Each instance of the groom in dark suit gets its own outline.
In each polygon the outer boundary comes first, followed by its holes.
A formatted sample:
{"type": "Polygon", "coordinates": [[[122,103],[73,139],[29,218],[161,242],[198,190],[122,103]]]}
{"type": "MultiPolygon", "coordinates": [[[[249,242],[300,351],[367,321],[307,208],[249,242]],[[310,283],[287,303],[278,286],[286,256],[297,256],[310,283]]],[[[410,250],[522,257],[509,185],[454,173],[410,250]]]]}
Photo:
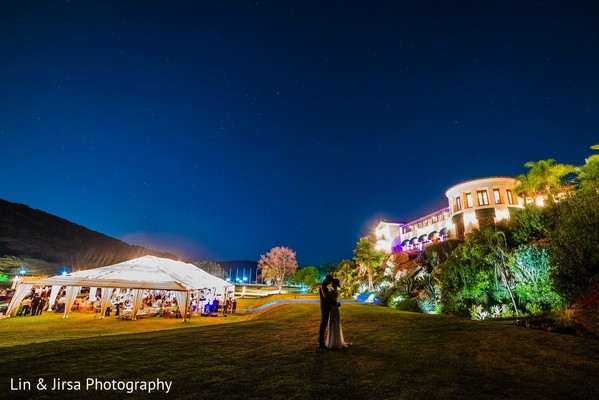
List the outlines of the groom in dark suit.
{"type": "Polygon", "coordinates": [[[326,276],[319,288],[321,319],[319,331],[318,348],[325,348],[325,339],[324,341],[326,327],[327,327],[331,309],[331,305],[334,301],[333,297],[334,291],[331,286],[333,279],[332,275],[326,275],[326,276]]]}

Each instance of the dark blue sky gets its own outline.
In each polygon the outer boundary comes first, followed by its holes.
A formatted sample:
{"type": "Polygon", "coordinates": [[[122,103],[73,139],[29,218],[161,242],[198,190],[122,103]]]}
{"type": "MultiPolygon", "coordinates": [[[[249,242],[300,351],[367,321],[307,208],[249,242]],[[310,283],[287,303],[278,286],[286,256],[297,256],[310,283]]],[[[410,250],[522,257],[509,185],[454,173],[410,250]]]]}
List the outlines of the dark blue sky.
{"type": "Polygon", "coordinates": [[[524,162],[548,158],[580,166],[599,140],[599,2],[514,1],[434,2],[366,1],[359,2],[311,1],[228,2],[220,1],[1,1],[0,14],[0,198],[29,205],[125,241],[171,250],[189,258],[214,260],[257,259],[275,245],[294,248],[301,266],[351,258],[356,241],[382,218],[408,221],[446,205],[444,190],[462,180],[491,175],[513,176],[525,172],[524,162]]]}

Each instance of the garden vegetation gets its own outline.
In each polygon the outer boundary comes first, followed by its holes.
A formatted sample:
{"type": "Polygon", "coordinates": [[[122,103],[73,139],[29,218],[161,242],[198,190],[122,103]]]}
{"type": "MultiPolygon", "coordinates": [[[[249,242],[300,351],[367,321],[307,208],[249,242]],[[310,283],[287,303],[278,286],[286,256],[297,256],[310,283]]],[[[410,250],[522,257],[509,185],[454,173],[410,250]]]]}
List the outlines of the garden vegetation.
{"type": "MultiPolygon", "coordinates": [[[[344,294],[349,297],[371,300],[396,309],[428,313],[445,313],[480,319],[564,314],[568,309],[588,310],[599,302],[599,153],[587,158],[581,167],[557,163],[552,159],[526,163],[528,173],[518,176],[517,195],[534,200],[540,197],[544,199],[544,207],[536,206],[534,202],[512,211],[510,220],[480,226],[463,240],[449,240],[430,245],[418,254],[397,253],[388,257],[374,249],[374,238],[368,236],[360,239],[354,251],[354,259],[340,262],[334,274],[341,279],[344,294]]],[[[599,150],[598,144],[591,149],[599,150]]]]}

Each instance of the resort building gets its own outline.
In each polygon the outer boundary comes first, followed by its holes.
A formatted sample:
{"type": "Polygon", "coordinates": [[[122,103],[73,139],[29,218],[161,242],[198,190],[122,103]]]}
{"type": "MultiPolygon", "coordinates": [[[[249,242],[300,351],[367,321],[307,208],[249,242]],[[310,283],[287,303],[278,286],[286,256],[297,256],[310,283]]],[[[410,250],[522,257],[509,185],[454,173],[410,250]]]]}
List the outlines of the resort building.
{"type": "Polygon", "coordinates": [[[376,240],[376,249],[391,253],[402,251],[418,251],[428,244],[444,240],[451,237],[463,239],[468,233],[482,225],[490,224],[510,217],[510,209],[522,207],[524,203],[515,193],[516,179],[509,177],[486,177],[459,183],[446,190],[445,194],[448,200],[448,207],[433,212],[415,220],[405,223],[381,221],[375,229],[376,240]]]}

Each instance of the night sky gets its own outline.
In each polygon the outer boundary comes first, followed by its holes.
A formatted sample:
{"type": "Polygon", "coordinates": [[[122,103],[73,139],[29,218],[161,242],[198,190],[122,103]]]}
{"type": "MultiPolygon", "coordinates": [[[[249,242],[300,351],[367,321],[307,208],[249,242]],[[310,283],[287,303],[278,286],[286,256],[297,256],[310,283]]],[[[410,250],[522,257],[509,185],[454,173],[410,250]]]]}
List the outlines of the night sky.
{"type": "Polygon", "coordinates": [[[514,176],[526,172],[524,162],[550,158],[580,166],[599,140],[599,3],[595,1],[476,1],[472,2],[330,1],[45,1],[0,1],[0,198],[26,204],[135,245],[141,244],[197,260],[256,260],[276,245],[294,248],[300,265],[318,265],[352,257],[356,242],[383,218],[406,222],[447,205],[444,190],[462,180],[495,175],[514,176]]]}

